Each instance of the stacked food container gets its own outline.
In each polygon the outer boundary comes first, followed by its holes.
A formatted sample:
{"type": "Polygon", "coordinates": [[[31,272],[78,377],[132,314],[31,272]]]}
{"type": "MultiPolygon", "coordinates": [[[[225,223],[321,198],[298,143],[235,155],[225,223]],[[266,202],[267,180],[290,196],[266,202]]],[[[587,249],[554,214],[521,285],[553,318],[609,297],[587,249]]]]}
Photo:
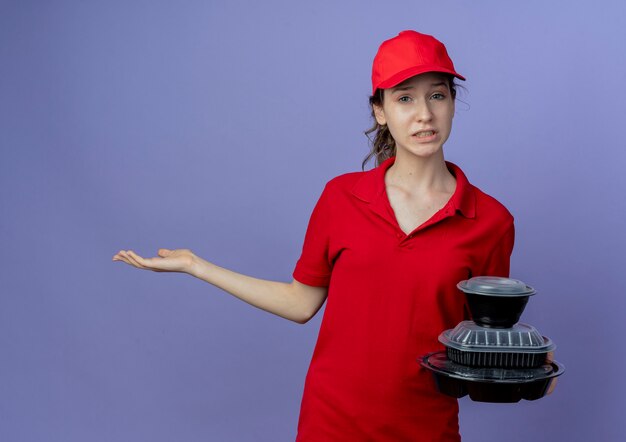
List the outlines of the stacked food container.
{"type": "Polygon", "coordinates": [[[564,366],[548,357],[555,348],[551,340],[543,336],[532,326],[518,322],[530,296],[535,294],[535,290],[518,280],[498,277],[474,277],[456,285],[465,294],[473,321],[463,321],[454,328],[443,332],[438,338],[447,350],[424,355],[420,364],[432,372],[439,391],[450,396],[459,398],[469,394],[471,400],[485,402],[517,402],[522,399],[535,400],[544,396],[553,389],[556,378],[564,372],[564,366]]]}

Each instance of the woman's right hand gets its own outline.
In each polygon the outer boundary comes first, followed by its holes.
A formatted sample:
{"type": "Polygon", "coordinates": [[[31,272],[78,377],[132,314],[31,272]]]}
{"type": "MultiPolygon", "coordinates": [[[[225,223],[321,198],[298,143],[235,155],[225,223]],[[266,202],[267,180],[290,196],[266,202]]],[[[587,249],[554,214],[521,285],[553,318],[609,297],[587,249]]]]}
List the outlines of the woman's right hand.
{"type": "Polygon", "coordinates": [[[179,249],[175,250],[163,249],[158,249],[158,257],[148,258],[143,258],[131,250],[122,250],[113,256],[113,261],[122,261],[128,264],[141,269],[150,270],[157,272],[182,272],[189,273],[194,263],[195,255],[188,249],[179,249]]]}
{"type": "Polygon", "coordinates": [[[295,280],[289,283],[265,280],[252,277],[223,268],[202,259],[187,249],[170,250],[166,249],[159,249],[157,258],[144,258],[131,251],[122,250],[113,257],[113,261],[122,261],[137,268],[159,272],[183,272],[207,282],[256,307],[293,321],[300,323],[306,323],[320,308],[327,297],[327,287],[320,287],[308,286],[295,280]]]}

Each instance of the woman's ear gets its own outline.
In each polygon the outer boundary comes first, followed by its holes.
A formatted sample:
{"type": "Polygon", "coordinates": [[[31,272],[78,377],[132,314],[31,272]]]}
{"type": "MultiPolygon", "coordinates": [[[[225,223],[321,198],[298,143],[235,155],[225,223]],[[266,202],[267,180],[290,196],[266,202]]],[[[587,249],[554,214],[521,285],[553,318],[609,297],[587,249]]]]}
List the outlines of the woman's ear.
{"type": "Polygon", "coordinates": [[[383,107],[381,105],[373,104],[374,115],[376,120],[379,125],[385,125],[386,123],[386,119],[384,113],[383,107]]]}

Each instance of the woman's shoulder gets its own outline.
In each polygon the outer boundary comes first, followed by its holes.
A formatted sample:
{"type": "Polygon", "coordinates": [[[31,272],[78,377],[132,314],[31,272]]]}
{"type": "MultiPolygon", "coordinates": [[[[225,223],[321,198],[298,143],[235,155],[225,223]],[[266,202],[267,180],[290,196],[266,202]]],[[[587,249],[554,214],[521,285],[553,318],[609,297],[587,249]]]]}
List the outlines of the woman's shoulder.
{"type": "Polygon", "coordinates": [[[492,221],[498,224],[513,222],[513,216],[504,204],[469,181],[467,177],[460,167],[453,163],[447,162],[449,169],[453,172],[457,179],[458,204],[465,209],[464,212],[471,215],[472,218],[475,215],[480,221],[492,221]]]}
{"type": "Polygon", "coordinates": [[[358,171],[354,172],[347,172],[334,177],[325,183],[324,193],[330,193],[334,195],[344,194],[345,195],[351,194],[357,185],[364,179],[371,178],[372,171],[358,171]]]}
{"type": "Polygon", "coordinates": [[[471,185],[475,196],[476,206],[476,210],[479,215],[487,215],[491,218],[501,221],[508,221],[512,223],[514,220],[513,216],[506,206],[497,199],[474,185],[471,185]]]}
{"type": "Polygon", "coordinates": [[[365,186],[367,189],[374,180],[376,178],[372,176],[372,171],[349,172],[336,176],[328,181],[326,182],[321,198],[327,201],[341,202],[341,204],[353,199],[355,196],[358,200],[360,196],[360,190],[365,186]]]}
{"type": "Polygon", "coordinates": [[[357,171],[355,172],[348,172],[334,177],[327,182],[326,186],[336,189],[347,189],[349,190],[364,177],[371,173],[373,171],[357,171]]]}

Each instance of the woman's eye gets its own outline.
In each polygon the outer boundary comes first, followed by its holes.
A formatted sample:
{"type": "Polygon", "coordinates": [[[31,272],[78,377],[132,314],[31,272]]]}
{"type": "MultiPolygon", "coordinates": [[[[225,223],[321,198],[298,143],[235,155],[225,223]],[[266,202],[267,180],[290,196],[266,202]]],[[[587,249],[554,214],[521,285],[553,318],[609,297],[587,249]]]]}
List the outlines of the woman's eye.
{"type": "Polygon", "coordinates": [[[407,96],[401,96],[400,98],[399,96],[399,101],[402,102],[409,102],[411,101],[411,97],[407,96]]]}
{"type": "Polygon", "coordinates": [[[445,98],[445,95],[441,93],[435,93],[430,97],[436,100],[441,100],[445,98]]]}

